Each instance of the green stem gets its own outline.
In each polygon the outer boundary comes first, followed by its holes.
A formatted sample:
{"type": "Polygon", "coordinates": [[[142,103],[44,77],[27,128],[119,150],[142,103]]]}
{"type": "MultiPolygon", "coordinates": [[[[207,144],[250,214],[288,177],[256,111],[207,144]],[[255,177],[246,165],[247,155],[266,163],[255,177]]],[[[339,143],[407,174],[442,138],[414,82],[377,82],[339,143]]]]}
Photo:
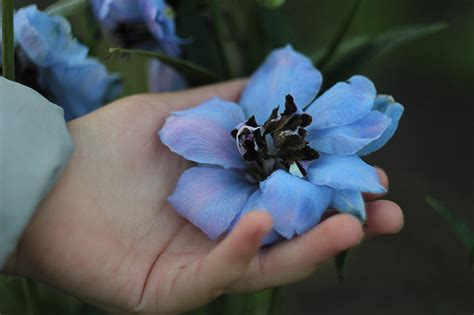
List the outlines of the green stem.
{"type": "Polygon", "coordinates": [[[31,280],[24,278],[22,280],[22,284],[23,292],[25,300],[26,312],[27,315],[33,315],[38,314],[37,309],[36,303],[37,291],[36,284],[31,280]]]}
{"type": "Polygon", "coordinates": [[[322,72],[332,58],[337,50],[348,30],[357,12],[359,7],[362,0],[354,0],[353,4],[348,14],[344,19],[341,25],[340,25],[327,50],[317,63],[317,68],[319,68],[322,72]]]}
{"type": "Polygon", "coordinates": [[[223,36],[221,31],[220,12],[221,12],[219,0],[210,0],[210,6],[215,37],[216,37],[216,42],[218,54],[222,65],[223,73],[224,78],[229,79],[231,75],[231,66],[226,54],[224,41],[223,36]]]}
{"type": "Polygon", "coordinates": [[[15,80],[15,74],[14,51],[14,25],[13,21],[14,13],[14,9],[13,0],[3,0],[2,11],[2,44],[3,66],[3,76],[10,80],[15,80]]]}

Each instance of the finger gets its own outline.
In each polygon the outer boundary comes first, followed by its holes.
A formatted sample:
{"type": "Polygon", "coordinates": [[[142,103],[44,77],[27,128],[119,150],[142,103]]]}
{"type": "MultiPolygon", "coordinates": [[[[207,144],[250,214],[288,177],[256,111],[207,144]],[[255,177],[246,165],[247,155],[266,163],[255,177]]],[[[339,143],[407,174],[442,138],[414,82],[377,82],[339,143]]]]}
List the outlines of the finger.
{"type": "Polygon", "coordinates": [[[378,201],[373,201],[366,204],[367,220],[364,229],[365,238],[372,238],[376,236],[388,234],[394,234],[398,232],[402,229],[404,220],[401,208],[394,202],[386,200],[376,200],[378,201]]]}
{"type": "Polygon", "coordinates": [[[167,106],[170,111],[175,111],[191,107],[203,102],[208,99],[216,96],[226,100],[237,102],[246,83],[245,79],[239,79],[217,84],[210,85],[189,89],[183,91],[168,93],[150,94],[144,95],[148,102],[167,106]]]}
{"type": "Polygon", "coordinates": [[[349,215],[341,214],[332,217],[321,223],[311,230],[301,236],[261,250],[258,256],[253,259],[245,276],[233,285],[231,290],[237,292],[253,291],[275,286],[279,286],[299,280],[309,275],[314,270],[316,266],[336,255],[336,254],[357,244],[362,240],[363,234],[360,222],[355,218],[349,215]]]}
{"type": "MultiPolygon", "coordinates": [[[[384,170],[378,167],[375,167],[379,178],[380,182],[384,188],[388,191],[389,185],[389,180],[387,175],[384,170]]],[[[386,193],[377,194],[365,193],[364,195],[364,199],[367,201],[378,199],[384,196],[386,193]]]]}
{"type": "Polygon", "coordinates": [[[272,226],[271,214],[261,211],[253,211],[244,216],[233,231],[204,258],[195,266],[193,279],[195,284],[193,287],[191,280],[184,285],[189,289],[186,295],[188,301],[195,306],[201,305],[218,296],[229,286],[243,275],[246,271],[251,260],[257,253],[264,236],[269,232],[272,226]]]}

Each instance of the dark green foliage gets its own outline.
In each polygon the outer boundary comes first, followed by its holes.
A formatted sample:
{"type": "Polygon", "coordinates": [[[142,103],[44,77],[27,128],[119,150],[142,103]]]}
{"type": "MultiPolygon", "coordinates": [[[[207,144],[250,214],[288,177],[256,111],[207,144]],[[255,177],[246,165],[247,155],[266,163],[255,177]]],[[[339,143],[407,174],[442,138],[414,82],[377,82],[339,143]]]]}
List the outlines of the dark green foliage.
{"type": "MultiPolygon", "coordinates": [[[[426,25],[417,25],[398,27],[371,38],[364,36],[345,42],[340,50],[336,52],[332,62],[328,64],[324,73],[326,87],[330,86],[337,81],[347,79],[360,68],[380,55],[389,51],[401,45],[441,31],[448,26],[444,23],[437,23],[426,25]]],[[[314,62],[317,64],[321,62],[321,52],[316,52],[315,56],[319,58],[314,62]]],[[[330,48],[324,48],[323,51],[330,51],[330,48]]]]}
{"type": "Polygon", "coordinates": [[[14,11],[13,0],[3,0],[0,7],[2,8],[2,40],[3,76],[8,79],[13,80],[15,79],[15,72],[14,49],[14,34],[13,19],[14,11]]]}
{"type": "Polygon", "coordinates": [[[460,218],[452,211],[443,204],[438,200],[430,196],[426,196],[426,201],[439,215],[445,219],[461,242],[465,245],[469,252],[469,262],[472,270],[474,271],[474,230],[464,221],[460,218]]]}

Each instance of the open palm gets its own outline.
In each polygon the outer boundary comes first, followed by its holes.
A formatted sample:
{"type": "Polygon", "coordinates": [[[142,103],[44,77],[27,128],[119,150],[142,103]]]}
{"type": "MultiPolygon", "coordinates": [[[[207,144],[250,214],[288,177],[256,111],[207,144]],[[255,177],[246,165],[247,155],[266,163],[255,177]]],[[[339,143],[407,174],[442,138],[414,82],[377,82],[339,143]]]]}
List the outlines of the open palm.
{"type": "Polygon", "coordinates": [[[364,229],[355,218],[347,215],[332,216],[304,235],[268,248],[259,249],[260,240],[271,227],[271,218],[267,213],[255,211],[245,216],[233,232],[218,242],[211,241],[195,227],[177,214],[166,201],[183,170],[189,167],[189,163],[169,151],[159,140],[156,134],[171,111],[195,105],[215,95],[225,99],[237,100],[245,81],[236,81],[182,92],[156,95],[139,95],[123,99],[70,123],[69,128],[75,143],[75,152],[62,177],[41,205],[29,225],[9,266],[9,272],[37,279],[67,291],[89,302],[113,310],[165,313],[178,313],[203,305],[220,294],[231,292],[248,292],[292,282],[308,276],[318,265],[341,251],[358,243],[364,237],[397,232],[403,221],[399,207],[388,201],[373,201],[367,205],[368,221],[364,229]]]}

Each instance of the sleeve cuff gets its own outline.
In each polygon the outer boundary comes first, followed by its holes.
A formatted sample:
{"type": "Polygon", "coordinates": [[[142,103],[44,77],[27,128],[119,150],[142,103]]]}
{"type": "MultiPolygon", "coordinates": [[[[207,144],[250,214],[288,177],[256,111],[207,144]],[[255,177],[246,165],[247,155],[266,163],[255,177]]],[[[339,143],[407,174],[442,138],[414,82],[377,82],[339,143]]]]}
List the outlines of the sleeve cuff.
{"type": "Polygon", "coordinates": [[[35,210],[43,198],[50,190],[57,181],[73,152],[73,144],[64,119],[63,109],[51,103],[32,89],[0,77],[0,221],[0,269],[5,263],[7,258],[15,249],[17,242],[35,210]]]}

